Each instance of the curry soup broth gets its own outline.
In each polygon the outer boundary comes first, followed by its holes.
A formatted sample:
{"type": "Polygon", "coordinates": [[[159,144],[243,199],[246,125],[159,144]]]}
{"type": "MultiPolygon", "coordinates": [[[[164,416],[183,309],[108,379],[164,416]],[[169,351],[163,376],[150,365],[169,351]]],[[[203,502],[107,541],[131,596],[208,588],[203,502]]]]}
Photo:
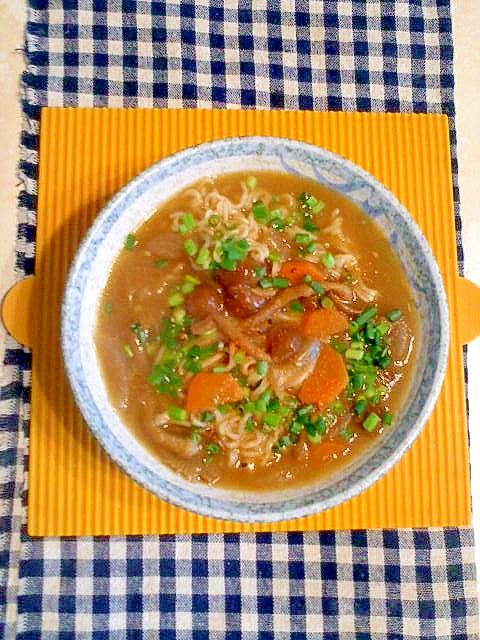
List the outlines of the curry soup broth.
{"type": "MultiPolygon", "coordinates": [[[[193,198],[191,188],[185,189],[166,202],[130,235],[115,260],[99,305],[96,333],[96,349],[111,402],[123,421],[148,450],[177,472],[192,480],[200,480],[223,486],[258,491],[297,486],[325,477],[352,460],[373,443],[385,429],[394,428],[396,414],[407,389],[415,361],[415,337],[418,324],[413,296],[400,264],[378,226],[347,198],[310,180],[288,174],[257,172],[253,178],[250,174],[229,174],[192,185],[206,192],[214,189],[235,204],[239,201],[247,183],[267,202],[270,213],[278,206],[298,208],[298,195],[305,193],[326,204],[308,219],[320,230],[306,232],[316,234],[322,252],[320,257],[298,242],[299,234],[293,239],[284,237],[285,230],[274,230],[270,223],[262,224],[259,239],[270,243],[269,237],[279,233],[282,241],[278,252],[268,254],[281,262],[298,259],[298,253],[320,264],[327,252],[338,254],[338,248],[321,229],[335,226],[334,221],[341,218],[341,231],[336,230],[340,246],[346,245],[357,260],[353,278],[377,292],[373,305],[377,308],[377,324],[381,328],[384,316],[392,310],[401,309],[401,336],[395,336],[394,321],[389,325],[391,363],[378,373],[377,385],[387,382],[388,394],[362,414],[355,414],[355,405],[371,387],[366,386],[354,392],[351,388],[353,377],[349,373],[350,399],[344,399],[348,391],[342,391],[340,398],[344,405],[336,407],[337,414],[322,406],[327,433],[311,436],[306,431],[310,423],[301,424],[294,434],[291,425],[300,416],[298,402],[282,420],[290,423],[290,430],[280,432],[261,465],[247,447],[243,458],[234,452],[231,438],[225,445],[212,426],[212,406],[206,407],[192,427],[192,418],[184,413],[185,387],[178,385],[178,392],[162,393],[149,380],[153,368],[170,348],[164,344],[174,338],[165,334],[165,320],[176,314],[177,320],[184,312],[185,302],[172,307],[172,296],[188,298],[179,288],[189,281],[214,281],[218,291],[217,275],[195,265],[201,241],[197,229],[172,230],[184,217],[171,218],[174,212],[191,212],[197,221],[205,217],[207,211],[222,211],[219,201],[193,198]],[[393,415],[393,426],[386,425],[382,419],[371,432],[361,425],[369,411],[381,415],[393,415]],[[194,447],[178,456],[175,450],[175,437],[197,443],[194,447]],[[169,424],[168,419],[158,420],[173,406],[180,410],[176,424],[169,424]],[[189,237],[197,246],[197,253],[190,258],[184,247],[189,237]],[[165,434],[169,429],[174,437],[165,447],[165,434]]],[[[263,323],[262,331],[270,331],[272,323],[283,322],[282,326],[298,326],[298,318],[315,304],[320,311],[326,302],[324,298],[307,299],[277,311],[263,323]]],[[[282,291],[264,288],[263,268],[270,279],[277,267],[268,259],[255,268],[259,283],[257,295],[278,296],[282,291]]],[[[280,427],[263,424],[261,411],[243,423],[251,443],[256,435],[280,427]]],[[[334,342],[350,344],[355,341],[344,331],[330,339],[334,342]]],[[[227,343],[215,370],[219,373],[228,358],[227,343]]],[[[248,316],[233,318],[242,332],[248,325],[248,316]]],[[[343,285],[353,273],[345,268],[337,281],[343,285]]],[[[271,376],[277,365],[274,360],[260,366],[264,375],[267,365],[271,376]]],[[[279,408],[270,397],[267,414],[278,414],[279,408]]],[[[268,343],[258,333],[255,344],[268,351],[268,343]]],[[[359,308],[353,315],[339,308],[350,321],[362,313],[359,308]]],[[[219,345],[230,342],[221,331],[219,345]]],[[[259,370],[258,362],[248,370],[259,370]]],[[[332,293],[331,299],[337,308],[337,300],[332,293]]],[[[314,402],[313,415],[319,411],[314,402]]],[[[284,286],[283,278],[275,283],[284,286]]],[[[362,308],[372,306],[366,301],[362,308]]]]}

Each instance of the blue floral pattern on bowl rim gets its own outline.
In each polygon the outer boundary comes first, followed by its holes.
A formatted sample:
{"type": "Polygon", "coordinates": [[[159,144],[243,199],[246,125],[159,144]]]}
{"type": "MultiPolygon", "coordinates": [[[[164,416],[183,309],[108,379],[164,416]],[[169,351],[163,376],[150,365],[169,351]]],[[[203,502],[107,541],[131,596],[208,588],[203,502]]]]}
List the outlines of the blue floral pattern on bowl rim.
{"type": "Polygon", "coordinates": [[[448,310],[442,280],[429,246],[415,222],[395,197],[372,176],[348,160],[319,147],[289,139],[257,136],[224,139],[206,143],[181,151],[158,162],[137,176],[115,195],[97,217],[78,248],[67,279],[61,309],[61,347],[68,379],[77,404],[89,428],[111,458],[135,480],[165,501],[206,516],[246,522],[270,522],[306,516],[334,506],[360,493],[386,473],[401,457],[416,439],[432,410],[442,385],[447,360],[449,341],[448,310]],[[100,373],[93,340],[98,299],[108,277],[109,270],[129,233],[151,214],[160,204],[182,188],[205,176],[238,171],[262,171],[281,171],[310,177],[344,194],[357,204],[381,226],[402,263],[412,288],[421,321],[416,372],[396,425],[363,457],[328,478],[294,490],[256,493],[222,489],[186,481],[160,462],[136,440],[111,406],[100,373]]]}

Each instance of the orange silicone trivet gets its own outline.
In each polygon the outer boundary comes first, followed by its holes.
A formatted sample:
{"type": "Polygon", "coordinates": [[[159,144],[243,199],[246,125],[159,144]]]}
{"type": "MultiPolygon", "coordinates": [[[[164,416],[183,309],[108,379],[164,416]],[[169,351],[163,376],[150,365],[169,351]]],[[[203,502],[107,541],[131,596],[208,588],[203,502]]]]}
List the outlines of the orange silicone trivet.
{"type": "Polygon", "coordinates": [[[41,119],[36,274],[33,280],[24,282],[12,322],[18,326],[14,333],[32,345],[33,356],[28,503],[28,532],[32,535],[92,535],[375,528],[469,525],[470,521],[470,498],[462,346],[476,331],[464,307],[470,284],[457,276],[457,266],[447,117],[438,115],[194,110],[69,109],[43,109],[41,119]],[[356,498],[320,514],[298,520],[264,525],[247,525],[201,517],[166,504],[138,486],[107,458],[84,424],[74,404],[62,368],[59,346],[59,306],[66,273],[82,234],[108,199],[127,181],[150,164],[179,149],[215,138],[250,134],[283,136],[307,141],[343,155],[366,169],[388,187],[414,216],[429,241],[443,275],[451,311],[451,349],[445,383],[434,412],[416,444],[386,476],[356,498]],[[23,324],[20,316],[31,319],[23,324]]]}

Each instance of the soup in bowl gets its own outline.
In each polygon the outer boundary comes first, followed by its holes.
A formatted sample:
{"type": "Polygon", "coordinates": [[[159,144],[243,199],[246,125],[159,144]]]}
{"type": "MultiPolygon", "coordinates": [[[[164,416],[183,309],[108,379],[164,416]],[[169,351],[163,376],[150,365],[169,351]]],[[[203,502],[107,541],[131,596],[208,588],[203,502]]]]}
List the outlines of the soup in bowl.
{"type": "Polygon", "coordinates": [[[62,312],[62,343],[66,369],[77,402],[88,424],[109,454],[135,479],[167,501],[206,515],[245,521],[269,521],[302,516],[333,506],[366,488],[394,464],[415,439],[432,408],[443,378],[448,342],[447,310],[440,276],[427,245],[411,218],[391,194],[365,172],[338,156],[312,146],[283,139],[241,138],[210,143],[181,152],[153,166],[125,187],[102,212],[81,245],[69,275],[62,312]]]}

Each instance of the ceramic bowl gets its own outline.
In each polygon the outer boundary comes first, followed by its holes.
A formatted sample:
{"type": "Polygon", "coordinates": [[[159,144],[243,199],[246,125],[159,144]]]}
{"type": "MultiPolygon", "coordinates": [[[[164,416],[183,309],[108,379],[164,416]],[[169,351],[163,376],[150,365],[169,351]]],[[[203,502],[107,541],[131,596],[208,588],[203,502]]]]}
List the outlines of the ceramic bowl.
{"type": "Polygon", "coordinates": [[[409,214],[389,191],[365,171],[343,158],[317,147],[283,138],[246,137],[220,140],[184,150],[161,161],[140,174],[115,195],[97,217],[78,250],[67,280],[61,311],[62,349],[66,370],[76,402],[88,426],[112,459],[134,479],[162,499],[199,514],[244,522],[264,522],[296,518],[324,510],[351,498],[375,482],[398,461],[419,434],[433,407],[441,386],[446,365],[449,335],[446,299],[439,271],[425,239],[409,214]],[[241,171],[253,172],[259,170],[281,171],[310,177],[345,195],[358,205],[380,225],[400,259],[413,291],[421,322],[416,370],[409,392],[397,417],[396,426],[361,458],[330,477],[304,487],[285,491],[249,493],[190,483],[175,474],[147,451],[124,425],[110,404],[95,351],[93,337],[98,302],[111,266],[127,235],[157,207],[179,190],[204,176],[241,171]]]}

